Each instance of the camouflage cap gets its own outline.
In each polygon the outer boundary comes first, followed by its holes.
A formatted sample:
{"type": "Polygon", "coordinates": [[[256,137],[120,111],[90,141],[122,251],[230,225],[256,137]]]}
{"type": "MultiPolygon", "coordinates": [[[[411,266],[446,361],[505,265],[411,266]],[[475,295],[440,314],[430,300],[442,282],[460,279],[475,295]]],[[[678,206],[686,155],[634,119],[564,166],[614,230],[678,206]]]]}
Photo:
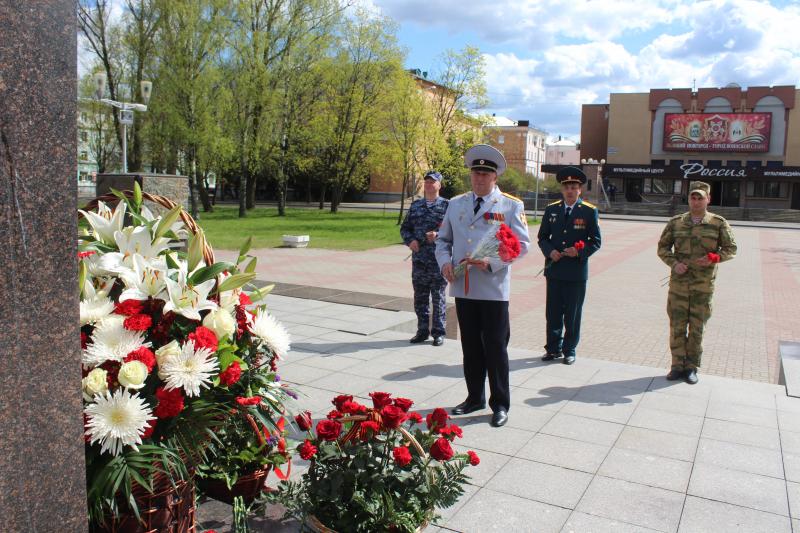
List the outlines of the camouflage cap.
{"type": "Polygon", "coordinates": [[[700,181],[694,181],[690,183],[689,191],[689,195],[697,193],[707,199],[710,195],[710,184],[700,181]]]}

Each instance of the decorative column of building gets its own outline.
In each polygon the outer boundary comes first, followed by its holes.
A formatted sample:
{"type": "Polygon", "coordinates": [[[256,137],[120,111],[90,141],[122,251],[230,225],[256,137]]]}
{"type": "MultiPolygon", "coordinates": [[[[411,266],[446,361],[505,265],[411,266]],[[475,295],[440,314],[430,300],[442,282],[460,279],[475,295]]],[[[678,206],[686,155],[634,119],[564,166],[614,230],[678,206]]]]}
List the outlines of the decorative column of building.
{"type": "Polygon", "coordinates": [[[79,308],[77,278],[77,194],[76,171],[77,131],[76,127],[77,75],[76,9],[74,0],[39,0],[35,2],[0,1],[0,354],[0,513],[3,532],[87,531],[83,426],[81,396],[81,356],[79,340],[79,308]]]}
{"type": "Polygon", "coordinates": [[[585,199],[599,207],[605,204],[605,200],[603,193],[603,186],[601,173],[602,165],[594,160],[589,160],[592,162],[586,162],[581,164],[582,169],[587,178],[587,184],[583,189],[582,195],[585,199]],[[591,192],[588,185],[590,181],[592,184],[591,192]]]}

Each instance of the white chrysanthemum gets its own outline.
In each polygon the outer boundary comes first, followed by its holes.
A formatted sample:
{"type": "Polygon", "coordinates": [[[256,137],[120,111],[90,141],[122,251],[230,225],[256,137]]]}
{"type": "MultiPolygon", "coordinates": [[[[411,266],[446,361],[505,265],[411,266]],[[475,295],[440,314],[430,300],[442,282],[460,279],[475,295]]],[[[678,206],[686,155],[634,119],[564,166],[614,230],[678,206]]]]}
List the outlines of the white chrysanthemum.
{"type": "Polygon", "coordinates": [[[265,312],[260,312],[249,324],[250,332],[256,337],[275,355],[280,358],[286,355],[290,349],[290,336],[286,329],[271,315],[265,312]]]}
{"type": "Polygon", "coordinates": [[[157,417],[152,416],[152,411],[143,398],[126,390],[120,389],[113,394],[98,395],[94,397],[94,403],[90,403],[85,407],[84,412],[87,417],[87,427],[86,434],[90,439],[91,443],[100,442],[101,446],[101,453],[108,452],[116,456],[122,452],[123,446],[127,445],[138,451],[137,445],[142,443],[142,437],[150,421],[157,417]]]}
{"type": "Polygon", "coordinates": [[[114,303],[107,297],[102,295],[98,295],[94,297],[81,300],[79,305],[80,309],[80,325],[93,324],[102,320],[110,315],[114,310],[114,303]]]}
{"type": "Polygon", "coordinates": [[[131,352],[143,346],[150,346],[149,342],[145,343],[145,337],[144,332],[130,331],[124,328],[123,320],[116,319],[116,316],[111,316],[100,322],[92,334],[91,342],[83,352],[82,357],[83,364],[88,367],[98,366],[107,361],[116,361],[120,362],[131,352]]]}
{"type": "Polygon", "coordinates": [[[208,389],[213,377],[218,371],[218,359],[209,348],[195,349],[194,341],[189,341],[183,345],[181,354],[165,358],[163,365],[159,370],[159,376],[163,376],[167,390],[182,388],[188,397],[199,396],[201,387],[208,389]]]}

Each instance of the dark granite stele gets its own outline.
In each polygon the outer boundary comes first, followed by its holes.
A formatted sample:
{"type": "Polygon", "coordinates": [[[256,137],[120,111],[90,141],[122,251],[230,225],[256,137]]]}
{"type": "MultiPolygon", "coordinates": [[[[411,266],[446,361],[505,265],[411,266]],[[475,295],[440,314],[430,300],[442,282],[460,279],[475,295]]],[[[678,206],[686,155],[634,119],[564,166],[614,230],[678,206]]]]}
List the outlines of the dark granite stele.
{"type": "Polygon", "coordinates": [[[0,529],[9,533],[59,531],[77,533],[88,531],[81,389],[81,362],[76,252],[77,160],[77,64],[76,9],[74,0],[0,1],[0,243],[0,443],[0,529]]]}
{"type": "MultiPolygon", "coordinates": [[[[270,293],[283,296],[365,307],[397,312],[401,311],[414,312],[413,298],[406,298],[346,290],[277,282],[271,282],[260,280],[256,280],[252,283],[258,287],[262,287],[272,284],[276,285],[270,293]]],[[[448,303],[446,309],[446,339],[458,339],[458,325],[455,306],[453,303],[448,303]]],[[[407,327],[401,327],[400,331],[410,331],[407,327]]],[[[413,321],[413,331],[416,327],[416,320],[413,321]]]]}

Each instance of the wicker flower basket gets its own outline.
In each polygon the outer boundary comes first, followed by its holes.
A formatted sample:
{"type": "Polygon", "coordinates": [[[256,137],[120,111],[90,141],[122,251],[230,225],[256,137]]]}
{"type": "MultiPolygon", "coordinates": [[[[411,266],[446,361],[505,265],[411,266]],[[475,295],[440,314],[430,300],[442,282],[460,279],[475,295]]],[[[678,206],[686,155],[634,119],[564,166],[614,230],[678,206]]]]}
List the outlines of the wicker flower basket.
{"type": "MultiPolygon", "coordinates": [[[[341,423],[351,422],[355,422],[348,432],[338,439],[340,443],[345,443],[358,437],[360,422],[371,420],[381,422],[379,413],[373,411],[367,415],[356,415],[348,416],[337,419],[341,423]]],[[[305,525],[313,531],[317,533],[337,533],[337,531],[329,528],[320,522],[318,518],[314,515],[307,516],[305,525]]],[[[398,429],[420,456],[427,456],[426,451],[410,432],[401,426],[398,429]]],[[[429,522],[426,520],[414,531],[421,532],[428,526],[429,522]]],[[[432,516],[432,509],[430,513],[432,516]]]]}
{"type": "MultiPolygon", "coordinates": [[[[193,467],[199,458],[193,457],[183,459],[190,471],[189,480],[172,480],[162,473],[158,473],[153,481],[153,489],[152,493],[134,481],[132,485],[132,494],[139,510],[140,520],[130,509],[115,517],[109,517],[104,524],[92,524],[90,528],[92,533],[195,533],[195,486],[193,476],[193,467]]],[[[112,194],[106,194],[95,198],[87,203],[83,211],[96,211],[99,201],[113,206],[122,200],[112,194]]],[[[143,199],[157,204],[169,210],[178,205],[168,198],[143,192],[143,199]]],[[[197,234],[199,227],[194,219],[182,209],[180,216],[186,227],[192,234],[197,234]]],[[[207,264],[214,264],[213,250],[206,242],[203,249],[203,257],[207,264]]],[[[134,191],[127,190],[121,192],[129,199],[134,198],[134,191]]],[[[120,508],[126,508],[126,502],[121,502],[120,508]]]]}

